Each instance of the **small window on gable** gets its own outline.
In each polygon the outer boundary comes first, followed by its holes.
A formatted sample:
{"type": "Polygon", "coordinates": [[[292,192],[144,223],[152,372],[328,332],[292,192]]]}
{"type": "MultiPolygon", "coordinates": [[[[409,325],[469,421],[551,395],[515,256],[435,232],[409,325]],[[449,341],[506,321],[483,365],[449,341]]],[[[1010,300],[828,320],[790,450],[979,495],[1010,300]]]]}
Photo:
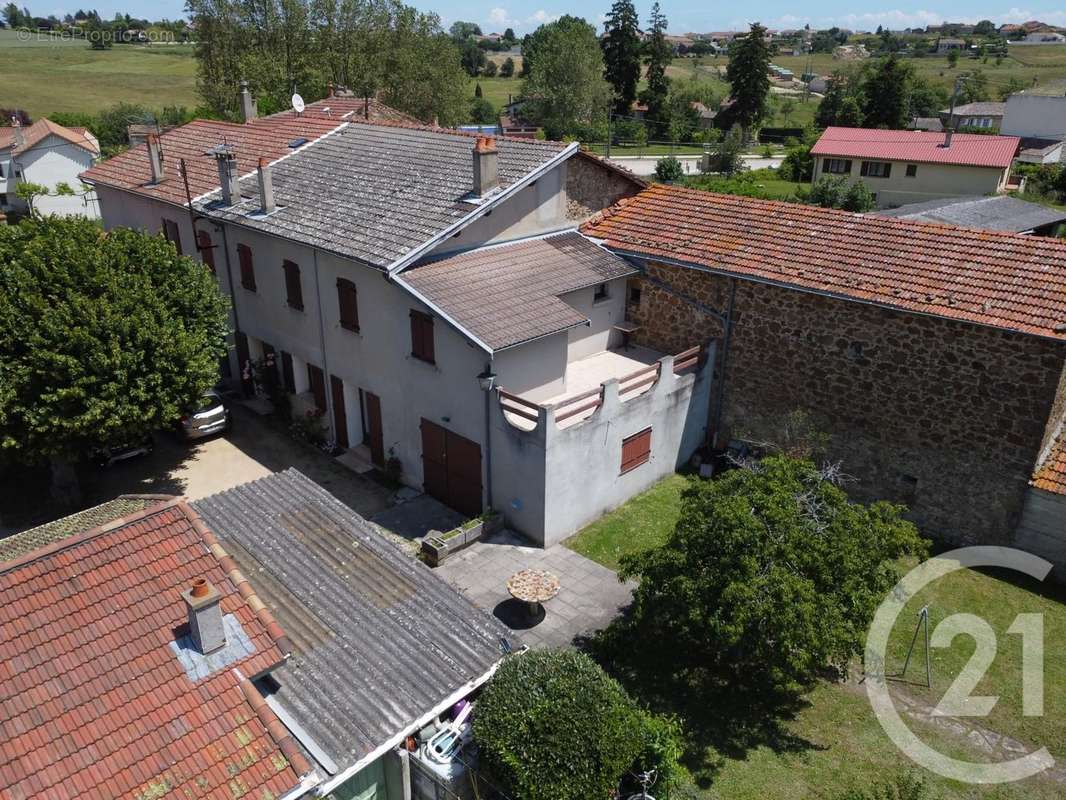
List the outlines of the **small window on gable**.
{"type": "Polygon", "coordinates": [[[433,317],[423,312],[413,310],[410,312],[411,324],[412,348],[412,356],[428,363],[435,363],[435,355],[433,333],[433,317]]]}
{"type": "Polygon", "coordinates": [[[623,474],[636,468],[650,460],[651,440],[652,429],[650,427],[622,440],[621,473],[623,474]]]}
{"type": "Polygon", "coordinates": [[[359,332],[358,304],[357,291],[355,284],[348,279],[337,278],[337,287],[340,323],[343,328],[355,332],[359,332]]]}
{"type": "Polygon", "coordinates": [[[245,289],[253,292],[257,291],[252,253],[249,247],[243,244],[238,244],[237,248],[240,270],[241,285],[245,289]]]}
{"type": "Polygon", "coordinates": [[[917,171],[917,164],[908,164],[906,168],[906,177],[916,177],[917,171]]]}
{"type": "Polygon", "coordinates": [[[594,291],[593,300],[594,303],[598,303],[609,299],[608,285],[606,283],[602,283],[597,285],[594,291]]]}
{"type": "Polygon", "coordinates": [[[286,259],[283,263],[287,301],[288,306],[297,310],[303,310],[302,286],[300,276],[300,269],[297,264],[286,259]]]}
{"type": "Polygon", "coordinates": [[[183,254],[180,233],[180,228],[176,222],[166,218],[162,218],[162,231],[164,238],[174,246],[179,255],[183,254]]]}

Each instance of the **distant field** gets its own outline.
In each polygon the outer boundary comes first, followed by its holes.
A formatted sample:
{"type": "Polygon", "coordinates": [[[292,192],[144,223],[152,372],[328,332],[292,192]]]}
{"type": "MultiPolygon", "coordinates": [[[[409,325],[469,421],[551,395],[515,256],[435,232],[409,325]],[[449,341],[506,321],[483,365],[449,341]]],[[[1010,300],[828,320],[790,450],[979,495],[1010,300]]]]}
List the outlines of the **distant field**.
{"type": "Polygon", "coordinates": [[[92,51],[84,41],[19,41],[15,32],[0,30],[0,107],[24,108],[34,119],[58,111],[92,111],[122,101],[157,107],[169,105],[195,107],[199,103],[196,87],[196,62],[190,45],[156,45],[152,47],[117,45],[108,51],[92,51]]]}

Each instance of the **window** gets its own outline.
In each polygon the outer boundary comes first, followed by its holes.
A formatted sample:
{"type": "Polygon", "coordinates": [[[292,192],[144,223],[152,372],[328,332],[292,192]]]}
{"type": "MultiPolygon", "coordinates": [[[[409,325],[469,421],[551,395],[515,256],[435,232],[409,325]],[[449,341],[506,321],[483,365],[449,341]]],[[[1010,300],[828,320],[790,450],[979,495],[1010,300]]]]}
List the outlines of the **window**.
{"type": "Polygon", "coordinates": [[[297,264],[288,260],[284,260],[283,267],[288,307],[298,310],[303,310],[302,287],[300,277],[300,270],[297,264]]]}
{"type": "Polygon", "coordinates": [[[433,334],[433,318],[428,314],[418,311],[412,310],[410,314],[411,322],[412,346],[412,356],[428,363],[435,363],[435,358],[433,334]]]}
{"type": "Polygon", "coordinates": [[[827,158],[823,160],[823,172],[830,174],[850,174],[852,166],[852,161],[850,160],[831,158],[827,158]]]}
{"type": "Polygon", "coordinates": [[[257,291],[252,254],[250,248],[243,244],[238,244],[237,249],[239,261],[241,285],[245,289],[253,292],[257,291]]]}
{"type": "Polygon", "coordinates": [[[214,275],[216,268],[214,256],[214,248],[211,236],[205,231],[201,230],[197,232],[198,246],[203,263],[207,266],[214,275]]]}
{"type": "Polygon", "coordinates": [[[0,164],[0,178],[4,178],[5,176],[4,165],[1,161],[0,164]]]}
{"type": "Polygon", "coordinates": [[[601,283],[596,286],[593,296],[593,302],[597,303],[605,301],[609,298],[608,288],[606,283],[601,283]]]}
{"type": "Polygon", "coordinates": [[[6,207],[8,204],[7,193],[0,193],[0,207],[6,207]]]}
{"type": "Polygon", "coordinates": [[[908,164],[906,168],[906,177],[916,177],[917,171],[917,164],[908,164]]]}
{"type": "Polygon", "coordinates": [[[861,167],[861,176],[881,178],[889,178],[891,170],[891,162],[871,162],[863,161],[861,167]]]}
{"type": "Polygon", "coordinates": [[[169,242],[174,245],[179,255],[183,254],[180,235],[180,230],[176,222],[170,219],[162,218],[162,231],[165,239],[169,242]]]}
{"type": "Polygon", "coordinates": [[[622,440],[621,473],[626,473],[650,460],[651,437],[652,429],[648,428],[622,440]]]}
{"type": "Polygon", "coordinates": [[[629,303],[635,306],[639,306],[641,299],[641,288],[638,282],[632,282],[629,286],[629,303]]]}
{"type": "Polygon", "coordinates": [[[343,328],[355,332],[359,332],[359,326],[357,296],[357,290],[354,283],[346,279],[338,278],[336,283],[340,318],[340,323],[343,328]]]}

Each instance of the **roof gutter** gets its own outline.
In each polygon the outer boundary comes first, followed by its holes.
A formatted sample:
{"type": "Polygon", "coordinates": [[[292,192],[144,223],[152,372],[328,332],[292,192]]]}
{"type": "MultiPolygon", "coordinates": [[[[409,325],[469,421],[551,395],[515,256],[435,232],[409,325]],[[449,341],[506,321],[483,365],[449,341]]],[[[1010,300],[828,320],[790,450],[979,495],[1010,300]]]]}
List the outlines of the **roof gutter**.
{"type": "Polygon", "coordinates": [[[492,678],[502,662],[502,658],[495,662],[489,670],[479,677],[465,684],[432,709],[417,720],[376,748],[351,766],[318,787],[316,794],[321,797],[328,795],[386,753],[404,741],[409,731],[417,731],[492,678]]]}
{"type": "Polygon", "coordinates": [[[524,176],[519,180],[477,206],[471,213],[451,225],[391,264],[386,271],[390,277],[405,269],[445,240],[468,226],[504,201],[524,188],[579,151],[579,143],[573,142],[552,158],[524,176]]]}

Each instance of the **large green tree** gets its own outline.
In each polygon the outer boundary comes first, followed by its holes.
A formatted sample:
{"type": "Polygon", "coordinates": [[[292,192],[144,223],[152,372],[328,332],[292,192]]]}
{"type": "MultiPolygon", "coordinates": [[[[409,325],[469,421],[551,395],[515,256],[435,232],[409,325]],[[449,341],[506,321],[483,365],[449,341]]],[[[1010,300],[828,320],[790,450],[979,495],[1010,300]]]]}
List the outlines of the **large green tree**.
{"type": "Polygon", "coordinates": [[[634,4],[629,0],[615,0],[605,22],[605,35],[602,40],[602,45],[606,79],[613,89],[613,114],[626,117],[631,116],[633,103],[636,99],[641,70],[641,47],[638,16],[634,4]]]}
{"type": "Polygon", "coordinates": [[[92,447],[133,438],[174,421],[191,401],[217,381],[219,359],[225,352],[227,304],[210,272],[201,263],[178,255],[172,245],[160,237],[120,228],[107,233],[86,218],[29,218],[16,226],[0,226],[0,448],[5,458],[31,463],[52,460],[54,477],[70,485],[71,463],[92,447]]]}
{"type": "Polygon", "coordinates": [[[873,128],[905,129],[910,121],[910,99],[914,78],[914,69],[912,65],[903,61],[894,53],[880,60],[868,70],[863,86],[866,103],[864,121],[864,127],[873,128]]]}
{"type": "Polygon", "coordinates": [[[649,139],[666,139],[670,129],[670,123],[668,101],[670,82],[665,72],[673,56],[672,46],[665,39],[668,22],[657,1],[652,7],[647,41],[645,43],[645,56],[647,63],[646,80],[647,86],[641,97],[647,108],[646,115],[649,139]]]}
{"type": "Polygon", "coordinates": [[[770,88],[769,67],[771,60],[771,51],[766,39],[766,28],[758,23],[753,23],[747,35],[734,39],[730,46],[726,77],[731,86],[731,95],[733,102],[729,109],[728,119],[741,125],[746,134],[762,120],[766,112],[770,88]]]}
{"type": "Polygon", "coordinates": [[[527,39],[533,47],[529,55],[524,47],[523,55],[529,65],[529,74],[523,84],[521,94],[528,102],[524,112],[544,128],[549,139],[604,137],[610,90],[603,76],[603,60],[600,45],[594,28],[582,19],[564,15],[560,20],[543,25],[527,39]]]}
{"type": "Polygon", "coordinates": [[[437,15],[420,12],[398,0],[268,0],[259,4],[233,0],[186,0],[186,11],[197,26],[198,85],[206,105],[219,113],[235,114],[239,80],[248,79],[264,113],[286,108],[294,89],[309,99],[324,97],[330,82],[348,87],[362,96],[380,96],[383,101],[427,121],[437,117],[442,124],[458,124],[466,115],[465,79],[456,42],[442,29],[437,15]]]}
{"type": "Polygon", "coordinates": [[[829,664],[845,668],[851,658],[861,653],[871,616],[897,579],[894,563],[901,555],[925,553],[925,544],[913,524],[902,519],[903,507],[882,502],[867,506],[850,502],[844,491],[809,461],[774,455],[713,480],[695,483],[683,495],[681,514],[675,530],[661,547],[622,557],[621,577],[639,579],[625,640],[653,659],[657,653],[671,653],[669,669],[698,685],[727,687],[730,692],[748,691],[754,696],[793,696],[829,664]]]}

